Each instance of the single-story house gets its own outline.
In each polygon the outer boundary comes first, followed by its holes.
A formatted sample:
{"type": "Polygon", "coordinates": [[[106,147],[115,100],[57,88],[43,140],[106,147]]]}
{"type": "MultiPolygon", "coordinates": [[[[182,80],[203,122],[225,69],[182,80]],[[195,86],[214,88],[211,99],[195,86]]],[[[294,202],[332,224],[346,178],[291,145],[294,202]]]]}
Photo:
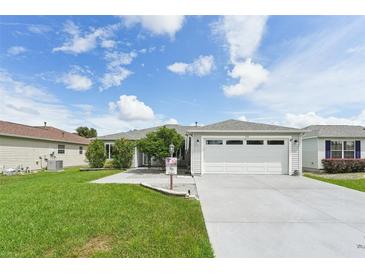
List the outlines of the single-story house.
{"type": "MultiPolygon", "coordinates": [[[[112,159],[112,155],[114,143],[117,139],[124,138],[130,140],[137,141],[143,138],[145,138],[148,133],[158,130],[161,127],[173,128],[180,134],[185,137],[188,130],[196,126],[185,126],[174,124],[165,124],[167,125],[153,127],[144,129],[134,130],[96,137],[103,141],[105,145],[105,149],[106,153],[108,159],[112,159]]],[[[134,156],[132,162],[132,167],[139,167],[148,166],[148,157],[143,153],[139,152],[137,148],[135,148],[134,156]]],[[[178,158],[178,166],[187,166],[189,163],[189,152],[187,148],[187,143],[175,154],[178,158]]],[[[151,163],[153,167],[160,165],[160,163],[152,159],[151,163]]]]}
{"type": "Polygon", "coordinates": [[[89,140],[76,134],[67,132],[44,124],[44,126],[31,126],[4,121],[0,121],[0,172],[7,168],[20,168],[34,170],[45,168],[49,159],[63,160],[64,167],[82,165],[86,165],[85,154],[89,140]]]}
{"type": "Polygon", "coordinates": [[[302,170],[302,138],[303,130],[294,128],[235,120],[229,120],[200,127],[192,128],[188,130],[191,146],[191,173],[200,175],[210,173],[263,174],[300,174],[302,170]]]}
{"type": "Polygon", "coordinates": [[[322,159],[350,159],[365,158],[365,150],[361,149],[365,147],[365,128],[361,126],[339,125],[311,125],[303,129],[307,131],[303,136],[303,170],[308,171],[318,171],[323,169],[322,163],[322,159]]]}

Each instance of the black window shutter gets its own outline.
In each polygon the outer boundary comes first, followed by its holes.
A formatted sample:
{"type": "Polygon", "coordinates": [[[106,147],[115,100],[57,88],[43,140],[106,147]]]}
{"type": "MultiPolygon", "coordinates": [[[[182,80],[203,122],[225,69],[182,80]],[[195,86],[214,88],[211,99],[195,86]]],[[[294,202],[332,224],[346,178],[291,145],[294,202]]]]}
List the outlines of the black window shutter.
{"type": "Polygon", "coordinates": [[[325,143],[325,158],[327,159],[331,158],[331,142],[330,140],[326,140],[325,143]]]}
{"type": "Polygon", "coordinates": [[[356,140],[355,143],[355,157],[356,159],[360,159],[361,157],[361,144],[360,140],[356,140]]]}

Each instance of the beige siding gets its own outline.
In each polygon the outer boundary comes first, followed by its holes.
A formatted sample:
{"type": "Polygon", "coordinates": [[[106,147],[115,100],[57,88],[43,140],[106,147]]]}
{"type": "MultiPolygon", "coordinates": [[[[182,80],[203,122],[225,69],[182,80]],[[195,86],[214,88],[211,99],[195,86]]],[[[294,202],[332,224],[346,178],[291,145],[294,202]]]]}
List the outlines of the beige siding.
{"type": "Polygon", "coordinates": [[[50,159],[50,155],[53,151],[56,159],[63,160],[64,167],[82,165],[87,164],[85,160],[85,155],[87,147],[86,145],[71,144],[65,143],[41,140],[37,140],[22,138],[0,136],[0,171],[4,168],[15,168],[20,165],[24,168],[28,167],[34,170],[44,168],[47,166],[45,159],[50,159]],[[57,154],[58,144],[65,144],[65,154],[57,154]],[[83,153],[79,155],[79,147],[83,146],[83,153]]]}

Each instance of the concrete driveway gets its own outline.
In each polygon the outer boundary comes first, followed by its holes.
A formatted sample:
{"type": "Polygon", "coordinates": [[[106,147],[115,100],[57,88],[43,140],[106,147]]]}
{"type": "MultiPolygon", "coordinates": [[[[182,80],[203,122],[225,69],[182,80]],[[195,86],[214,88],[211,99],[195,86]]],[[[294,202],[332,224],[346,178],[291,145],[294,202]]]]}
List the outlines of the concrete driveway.
{"type": "Polygon", "coordinates": [[[365,257],[365,193],[306,178],[280,175],[204,175],[195,179],[210,240],[217,257],[365,257]]]}
{"type": "MultiPolygon", "coordinates": [[[[151,185],[157,187],[168,189],[169,187],[169,176],[164,173],[161,169],[153,168],[137,168],[133,169],[129,169],[128,171],[122,172],[109,176],[101,178],[92,182],[93,183],[99,183],[103,184],[106,183],[129,184],[140,184],[142,183],[151,185]]],[[[192,196],[197,194],[194,178],[189,175],[181,175],[173,176],[173,183],[175,191],[187,192],[189,189],[192,196]]]]}

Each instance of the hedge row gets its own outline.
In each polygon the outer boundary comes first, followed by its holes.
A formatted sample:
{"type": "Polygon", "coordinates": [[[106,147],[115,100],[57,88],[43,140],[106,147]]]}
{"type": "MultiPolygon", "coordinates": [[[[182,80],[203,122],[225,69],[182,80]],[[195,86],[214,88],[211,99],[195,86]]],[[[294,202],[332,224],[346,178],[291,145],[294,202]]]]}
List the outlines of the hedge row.
{"type": "Polygon", "coordinates": [[[360,172],[364,172],[365,170],[365,159],[323,159],[322,162],[324,169],[327,173],[343,173],[360,172]]]}

